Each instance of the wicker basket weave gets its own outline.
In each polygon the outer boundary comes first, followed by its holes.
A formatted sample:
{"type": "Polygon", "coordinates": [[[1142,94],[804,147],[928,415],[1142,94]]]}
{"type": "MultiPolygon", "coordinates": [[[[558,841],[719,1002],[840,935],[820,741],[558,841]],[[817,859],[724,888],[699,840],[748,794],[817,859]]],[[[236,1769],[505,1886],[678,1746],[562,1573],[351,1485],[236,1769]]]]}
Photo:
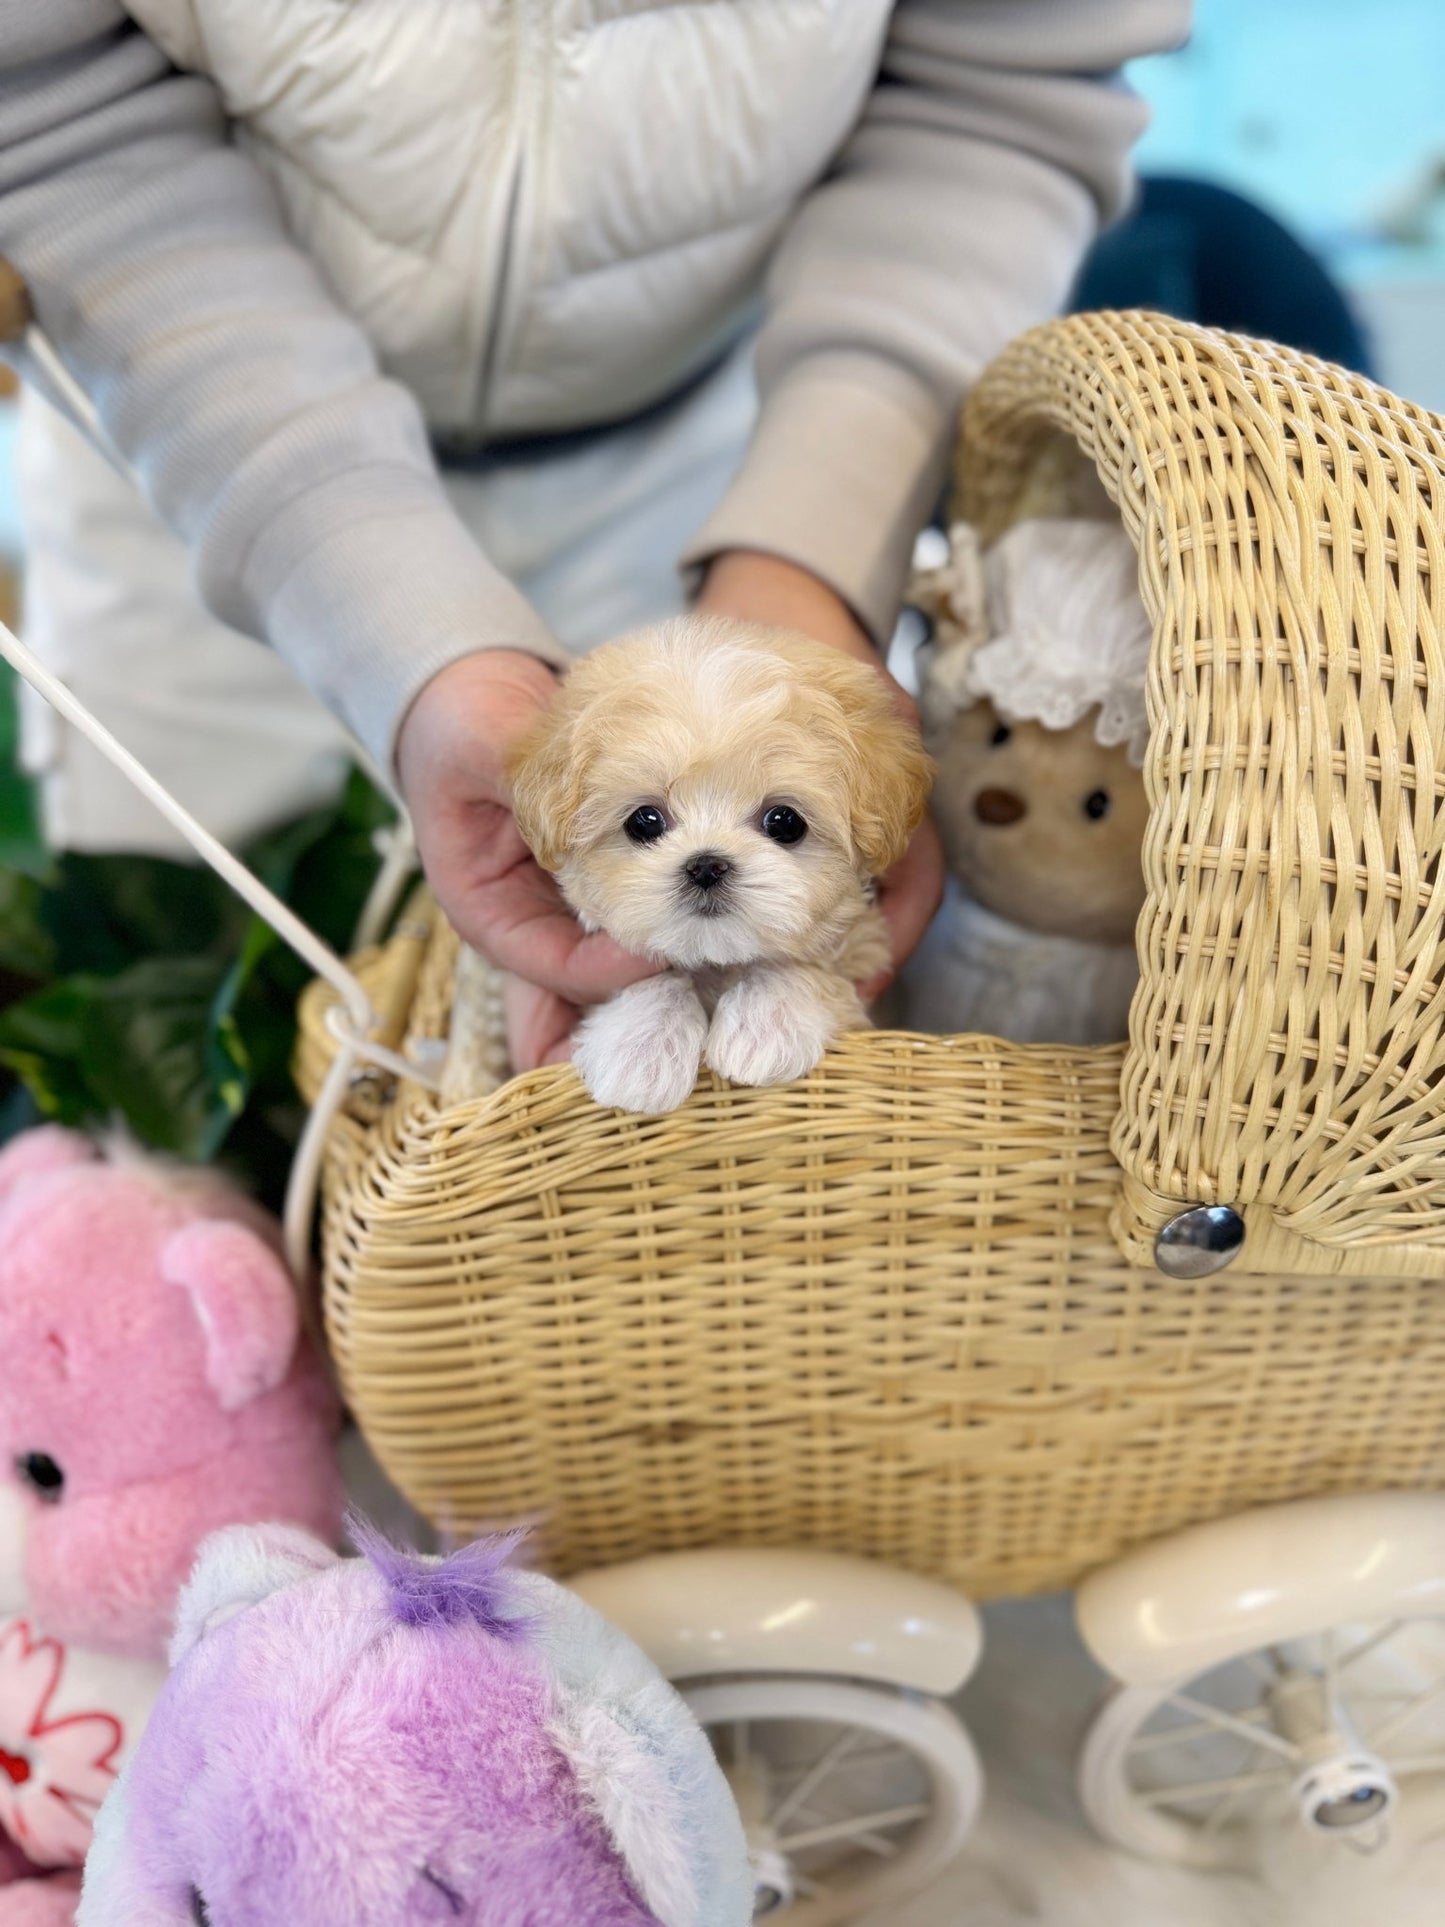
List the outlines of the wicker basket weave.
{"type": "MultiPolygon", "coordinates": [[[[566,1068],[530,1074],[468,1104],[443,1106],[416,1086],[362,1093],[332,1137],[326,1174],[324,1312],[344,1387],[386,1468],[423,1511],[461,1528],[528,1515],[560,1570],[701,1543],[817,1544],[872,1554],[988,1594],[1061,1585],[1128,1545],[1182,1523],[1301,1493],[1435,1485],[1445,1470],[1445,1238],[1445,945],[1445,661],[1445,424],[1338,370],[1278,349],[1143,315],[1088,315],[1035,330],[988,371],[965,414],[962,506],[988,529],[1005,525],[1052,438],[1071,437],[1096,468],[1141,553],[1141,586],[1156,627],[1141,982],[1128,1049],[1090,1051],[884,1034],[850,1038],[802,1085],[737,1091],[706,1077],[682,1112],[649,1121],[598,1111],[566,1068]],[[1199,1201],[1234,1204],[1248,1232],[1235,1268],[1202,1283],[1165,1280],[1149,1258],[1159,1225],[1199,1201]]],[[[447,1034],[457,944],[424,906],[364,969],[414,1044],[447,1034]]],[[[319,988],[304,1007],[301,1084],[314,1093],[331,1047],[319,988]]]]}

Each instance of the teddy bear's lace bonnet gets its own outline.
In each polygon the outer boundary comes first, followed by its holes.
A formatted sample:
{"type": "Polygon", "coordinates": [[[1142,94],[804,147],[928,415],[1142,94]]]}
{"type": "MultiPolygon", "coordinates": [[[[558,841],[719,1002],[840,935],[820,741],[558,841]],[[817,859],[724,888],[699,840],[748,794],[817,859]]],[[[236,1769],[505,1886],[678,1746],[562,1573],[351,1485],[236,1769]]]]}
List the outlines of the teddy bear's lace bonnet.
{"type": "Polygon", "coordinates": [[[1048,729],[1068,729],[1097,706],[1094,735],[1102,747],[1124,745],[1136,767],[1143,762],[1148,736],[1144,687],[1151,637],[1151,626],[1137,592],[1137,557],[1128,536],[1116,524],[1090,519],[1037,519],[1020,521],[982,553],[971,525],[959,523],[949,531],[949,559],[915,578],[912,599],[934,619],[933,649],[923,676],[923,710],[927,725],[936,729],[961,710],[986,697],[1006,721],[1036,721],[1048,729]]]}

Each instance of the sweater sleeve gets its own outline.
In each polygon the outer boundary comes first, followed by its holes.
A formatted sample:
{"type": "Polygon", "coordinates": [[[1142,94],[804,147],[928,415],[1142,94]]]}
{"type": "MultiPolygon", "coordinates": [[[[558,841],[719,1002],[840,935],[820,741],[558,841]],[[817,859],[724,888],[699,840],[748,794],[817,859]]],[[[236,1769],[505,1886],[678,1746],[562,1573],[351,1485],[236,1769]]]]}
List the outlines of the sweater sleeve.
{"type": "Polygon", "coordinates": [[[793,221],[773,263],[757,356],[761,411],[751,446],[729,492],[683,559],[694,568],[727,549],[754,549],[791,559],[831,585],[881,645],[895,622],[913,542],[942,489],[957,410],[975,376],[1013,336],[1058,310],[1099,224],[1121,212],[1132,184],[1127,158],[1148,112],[1117,76],[1124,60],[1177,45],[1189,30],[1190,0],[901,0],[893,15],[874,92],[849,142],[793,221]]]}
{"type": "Polygon", "coordinates": [[[263,175],[231,142],[217,96],[206,80],[178,73],[114,0],[0,0],[0,249],[28,281],[37,321],[89,396],[156,507],[192,549],[202,599],[227,624],[269,642],[387,768],[395,731],[411,700],[442,666],[479,648],[510,647],[558,661],[561,652],[529,605],[480,552],[447,504],[418,409],[406,390],[382,377],[368,343],[288,235],[263,175]]]}

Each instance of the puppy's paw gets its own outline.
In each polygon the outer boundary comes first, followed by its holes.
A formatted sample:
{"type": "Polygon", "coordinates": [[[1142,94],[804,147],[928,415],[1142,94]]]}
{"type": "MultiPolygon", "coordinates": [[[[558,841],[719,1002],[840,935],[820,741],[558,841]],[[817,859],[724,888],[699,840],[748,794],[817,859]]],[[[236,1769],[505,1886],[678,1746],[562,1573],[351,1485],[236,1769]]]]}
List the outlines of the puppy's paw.
{"type": "Polygon", "coordinates": [[[634,984],[588,1014],[574,1036],[573,1061],[590,1095],[598,1105],[644,1115],[662,1115],[677,1109],[691,1093],[695,1085],[707,1030],[707,1017],[688,979],[669,974],[634,984]]]}
{"type": "Polygon", "coordinates": [[[731,1082],[752,1087],[792,1082],[812,1072],[836,1036],[864,1021],[856,999],[849,990],[855,1021],[850,1027],[841,996],[824,993],[809,973],[765,969],[749,973],[725,992],[716,1005],[703,1056],[709,1067],[731,1082]]]}

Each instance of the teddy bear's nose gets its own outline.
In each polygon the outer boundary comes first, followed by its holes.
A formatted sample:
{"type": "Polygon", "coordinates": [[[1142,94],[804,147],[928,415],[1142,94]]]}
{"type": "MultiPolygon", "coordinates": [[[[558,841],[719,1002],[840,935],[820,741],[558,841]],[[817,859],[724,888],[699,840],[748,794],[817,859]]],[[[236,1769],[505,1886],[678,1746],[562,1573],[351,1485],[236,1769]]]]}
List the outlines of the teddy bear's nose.
{"type": "Polygon", "coordinates": [[[977,817],[984,825],[1001,826],[1017,822],[1027,814],[1027,805],[1023,798],[1006,789],[992,787],[981,790],[975,797],[974,810],[977,817]]]}

